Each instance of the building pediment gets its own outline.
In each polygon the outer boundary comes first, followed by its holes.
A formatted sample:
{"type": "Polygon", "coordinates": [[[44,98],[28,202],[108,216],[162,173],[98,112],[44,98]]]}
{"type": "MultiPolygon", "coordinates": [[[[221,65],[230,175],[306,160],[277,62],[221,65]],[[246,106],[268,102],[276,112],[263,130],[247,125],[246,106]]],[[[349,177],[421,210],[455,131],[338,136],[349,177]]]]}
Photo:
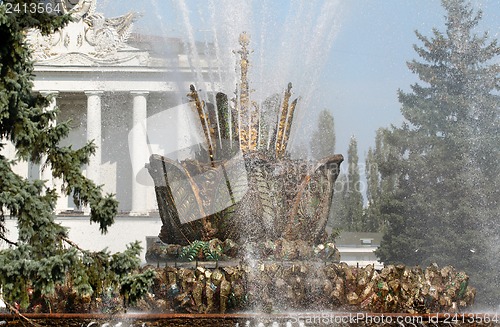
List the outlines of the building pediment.
{"type": "Polygon", "coordinates": [[[68,25],[48,36],[42,35],[40,31],[35,29],[29,31],[27,37],[32,50],[33,59],[40,65],[74,65],[97,66],[108,65],[147,66],[149,62],[149,55],[147,51],[139,50],[126,44],[133,27],[133,22],[137,19],[138,15],[134,13],[129,13],[120,17],[108,18],[99,13],[95,12],[96,0],[80,0],[75,4],[70,4],[75,1],[61,1],[61,7],[63,12],[71,14],[74,19],[68,25]]]}

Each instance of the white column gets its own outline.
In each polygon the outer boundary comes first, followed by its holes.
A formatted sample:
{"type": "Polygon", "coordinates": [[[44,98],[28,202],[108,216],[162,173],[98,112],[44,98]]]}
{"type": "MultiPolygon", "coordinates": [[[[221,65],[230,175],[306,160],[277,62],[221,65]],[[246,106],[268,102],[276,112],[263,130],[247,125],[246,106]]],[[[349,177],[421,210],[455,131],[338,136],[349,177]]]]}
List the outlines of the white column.
{"type": "Polygon", "coordinates": [[[87,98],[87,142],[93,141],[93,142],[96,147],[95,154],[90,157],[87,167],[87,177],[93,181],[98,185],[100,185],[100,177],[101,155],[101,140],[102,136],[101,131],[101,97],[104,91],[85,91],[87,98]]]}
{"type": "MultiPolygon", "coordinates": [[[[40,162],[40,179],[46,181],[46,187],[50,188],[54,188],[54,180],[52,174],[51,166],[46,164],[47,159],[46,155],[43,155],[40,162]]],[[[49,96],[53,96],[48,106],[44,110],[48,112],[54,110],[56,106],[56,98],[59,93],[58,91],[40,91],[40,94],[45,97],[49,96]]],[[[56,123],[55,119],[50,122],[50,126],[54,126],[56,123]]]]}
{"type": "Polygon", "coordinates": [[[148,157],[147,146],[147,138],[146,134],[147,128],[146,124],[147,114],[147,97],[150,92],[144,91],[132,91],[131,94],[133,98],[133,128],[130,137],[130,155],[132,162],[132,167],[136,168],[132,170],[132,199],[130,215],[135,216],[144,215],[148,215],[147,206],[147,187],[137,181],[138,168],[143,168],[148,157]]]}

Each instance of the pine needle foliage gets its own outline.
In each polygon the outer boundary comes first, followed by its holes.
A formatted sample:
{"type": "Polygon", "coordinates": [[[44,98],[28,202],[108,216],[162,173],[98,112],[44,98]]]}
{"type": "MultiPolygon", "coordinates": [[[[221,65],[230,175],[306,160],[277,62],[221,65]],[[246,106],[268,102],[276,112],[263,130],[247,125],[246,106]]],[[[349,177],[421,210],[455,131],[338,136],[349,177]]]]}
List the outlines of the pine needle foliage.
{"type": "Polygon", "coordinates": [[[499,248],[500,178],[500,64],[500,47],[497,40],[491,39],[489,33],[480,31],[479,25],[483,12],[475,10],[467,0],[442,0],[442,5],[445,10],[445,32],[435,28],[430,31],[430,36],[416,32],[419,45],[413,46],[419,58],[408,62],[409,69],[419,77],[420,82],[413,84],[410,92],[399,91],[399,99],[405,122],[399,127],[394,126],[385,132],[384,141],[392,149],[387,161],[380,163],[382,177],[397,176],[396,189],[391,195],[384,198],[379,207],[388,227],[377,253],[383,262],[427,265],[434,261],[441,266],[450,264],[467,272],[471,279],[471,284],[478,289],[477,301],[484,305],[498,306],[500,298],[498,272],[500,261],[498,255],[499,248]]]}
{"type": "MultiPolygon", "coordinates": [[[[8,243],[10,248],[0,251],[0,294],[5,301],[20,304],[22,308],[27,308],[30,302],[51,294],[63,284],[68,283],[80,294],[99,296],[106,287],[115,287],[133,301],[144,291],[145,280],[137,287],[131,279],[139,265],[140,244],[132,244],[125,252],[111,256],[106,251],[92,252],[83,250],[68,239],[68,230],[56,222],[54,212],[57,199],[57,190],[47,186],[43,180],[29,180],[13,171],[14,165],[21,161],[28,161],[51,170],[53,177],[62,180],[62,191],[67,195],[73,194],[74,202],[78,205],[91,207],[90,221],[98,224],[100,232],[106,233],[117,212],[117,201],[111,194],[103,195],[100,186],[83,176],[81,170],[96,149],[91,142],[79,149],[59,146],[60,141],[69,134],[68,123],[53,123],[58,112],[45,110],[52,99],[33,92],[34,66],[26,39],[27,30],[37,28],[44,34],[48,34],[65,25],[72,18],[66,15],[59,16],[41,13],[7,11],[6,3],[37,4],[37,0],[13,0],[0,3],[0,93],[0,241],[8,243]],[[5,231],[5,219],[7,215],[17,219],[18,240],[7,239],[5,231]],[[8,143],[14,144],[17,156],[11,160],[1,153],[8,143]]],[[[150,273],[139,278],[150,277],[150,273]]]]}

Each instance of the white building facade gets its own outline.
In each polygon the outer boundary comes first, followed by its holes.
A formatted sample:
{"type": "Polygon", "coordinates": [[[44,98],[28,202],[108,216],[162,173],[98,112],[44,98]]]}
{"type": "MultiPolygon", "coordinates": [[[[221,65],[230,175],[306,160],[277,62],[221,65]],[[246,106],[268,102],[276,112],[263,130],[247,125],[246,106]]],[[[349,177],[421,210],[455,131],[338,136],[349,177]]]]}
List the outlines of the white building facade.
{"type": "Polygon", "coordinates": [[[375,251],[379,248],[382,237],[382,233],[358,232],[342,232],[335,241],[337,247],[341,256],[341,262],[346,262],[349,266],[358,267],[365,267],[368,265],[373,265],[375,269],[382,269],[384,265],[375,254],[375,251]]]}
{"type": "MultiPolygon", "coordinates": [[[[186,94],[194,78],[194,72],[190,69],[180,40],[148,37],[131,34],[132,23],[136,19],[133,13],[116,18],[108,19],[95,12],[96,0],[80,0],[75,6],[65,0],[64,11],[72,13],[76,19],[63,29],[45,37],[37,31],[28,32],[28,40],[34,51],[35,67],[34,91],[54,97],[47,111],[59,107],[58,121],[70,121],[71,131],[64,143],[78,149],[91,140],[97,148],[83,172],[106,192],[114,194],[119,202],[119,210],[121,214],[141,216],[157,212],[156,198],[151,181],[144,169],[139,177],[136,167],[143,167],[154,148],[147,140],[147,118],[179,104],[180,94],[186,94]],[[175,50],[160,58],[148,49],[140,49],[141,45],[147,47],[156,42],[163,42],[175,50]],[[132,128],[140,124],[141,128],[132,128]]],[[[33,179],[46,179],[48,184],[60,189],[60,182],[53,179],[48,169],[42,170],[39,165],[23,162],[14,167],[17,174],[33,179]]],[[[70,197],[61,195],[57,204],[56,212],[63,215],[73,212],[88,213],[88,208],[77,208],[70,197]]],[[[11,144],[3,150],[9,158],[14,156],[15,150],[11,144]]]]}

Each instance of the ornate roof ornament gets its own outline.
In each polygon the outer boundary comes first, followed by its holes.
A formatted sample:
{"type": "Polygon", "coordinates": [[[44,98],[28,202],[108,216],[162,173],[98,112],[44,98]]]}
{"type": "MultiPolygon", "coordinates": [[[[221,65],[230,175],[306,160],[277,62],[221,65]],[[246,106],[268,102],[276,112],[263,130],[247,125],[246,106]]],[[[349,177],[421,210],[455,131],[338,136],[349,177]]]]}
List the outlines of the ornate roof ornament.
{"type": "Polygon", "coordinates": [[[64,0],[60,1],[61,9],[64,14],[72,14],[75,19],[79,20],[87,16],[94,15],[96,8],[96,0],[64,0]]]}
{"type": "Polygon", "coordinates": [[[34,29],[29,31],[28,40],[33,51],[33,57],[39,65],[59,64],[64,65],[117,65],[124,64],[147,65],[149,59],[148,54],[131,47],[126,44],[133,27],[133,23],[139,16],[135,13],[128,13],[122,16],[114,18],[107,18],[102,14],[96,12],[96,0],[62,0],[60,4],[61,12],[71,14],[74,20],[65,27],[47,36],[43,36],[39,30],[34,29]]]}

